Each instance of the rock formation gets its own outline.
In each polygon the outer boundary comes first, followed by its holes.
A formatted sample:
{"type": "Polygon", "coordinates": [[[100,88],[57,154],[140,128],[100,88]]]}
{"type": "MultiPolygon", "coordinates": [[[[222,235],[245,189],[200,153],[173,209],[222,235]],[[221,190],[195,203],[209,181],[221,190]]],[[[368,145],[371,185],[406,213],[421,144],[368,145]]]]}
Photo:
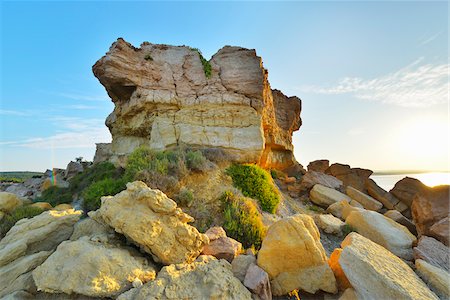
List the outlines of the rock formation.
{"type": "Polygon", "coordinates": [[[268,80],[268,74],[255,50],[226,46],[213,55],[210,61],[203,60],[198,50],[185,46],[173,46],[144,43],[138,49],[120,38],[111,47],[108,53],[94,64],[93,71],[115,104],[115,108],[106,121],[113,138],[111,145],[101,144],[96,154],[95,162],[107,158],[118,163],[124,163],[125,156],[141,145],[146,145],[153,149],[161,150],[184,144],[192,147],[203,148],[220,148],[234,154],[237,161],[258,163],[265,167],[284,169],[297,164],[293,156],[292,133],[301,127],[300,111],[302,102],[296,97],[288,97],[279,91],[271,89],[268,80]],[[211,68],[210,73],[204,71],[202,63],[211,68]]]}

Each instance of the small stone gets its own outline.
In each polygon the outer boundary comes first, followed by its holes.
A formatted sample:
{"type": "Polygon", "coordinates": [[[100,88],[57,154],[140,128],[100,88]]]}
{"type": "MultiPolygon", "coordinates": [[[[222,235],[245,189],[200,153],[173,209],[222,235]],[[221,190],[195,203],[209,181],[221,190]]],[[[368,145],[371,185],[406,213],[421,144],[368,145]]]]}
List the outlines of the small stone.
{"type": "Polygon", "coordinates": [[[244,284],[252,293],[258,297],[257,299],[264,300],[272,300],[272,295],[269,277],[267,273],[262,269],[253,263],[248,269],[244,280],[244,284]]]}
{"type": "Polygon", "coordinates": [[[344,222],[330,214],[320,214],[322,215],[317,215],[316,219],[316,223],[318,227],[322,229],[325,232],[330,234],[341,235],[342,233],[342,229],[345,224],[344,222]]]}

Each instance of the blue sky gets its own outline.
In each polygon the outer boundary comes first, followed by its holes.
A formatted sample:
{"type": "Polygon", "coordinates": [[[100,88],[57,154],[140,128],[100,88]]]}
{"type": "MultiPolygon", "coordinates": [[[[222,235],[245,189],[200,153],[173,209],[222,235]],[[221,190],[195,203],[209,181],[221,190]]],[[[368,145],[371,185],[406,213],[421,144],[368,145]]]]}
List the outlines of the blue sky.
{"type": "Polygon", "coordinates": [[[327,158],[331,161],[379,170],[449,170],[449,121],[448,98],[449,79],[448,48],[448,2],[152,2],[2,2],[1,9],[0,170],[30,170],[41,171],[53,167],[64,167],[74,157],[94,158],[95,142],[107,142],[111,139],[103,121],[113,108],[104,89],[92,74],[91,67],[119,36],[137,46],[144,42],[197,46],[208,58],[224,45],[236,45],[256,49],[268,69],[271,86],[287,94],[300,96],[303,105],[302,118],[304,124],[294,137],[295,155],[304,166],[311,160],[327,158]]]}

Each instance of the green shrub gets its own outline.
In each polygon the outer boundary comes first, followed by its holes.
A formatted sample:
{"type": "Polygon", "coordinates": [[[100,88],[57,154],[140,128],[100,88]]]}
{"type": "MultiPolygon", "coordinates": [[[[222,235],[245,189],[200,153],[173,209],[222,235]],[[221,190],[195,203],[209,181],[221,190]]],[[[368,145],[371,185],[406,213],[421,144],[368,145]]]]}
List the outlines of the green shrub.
{"type": "Polygon", "coordinates": [[[153,61],[153,59],[149,53],[145,55],[144,59],[148,61],[153,61]]]}
{"type": "Polygon", "coordinates": [[[105,179],[93,183],[83,191],[83,206],[86,211],[96,210],[100,207],[101,203],[101,197],[104,196],[109,196],[109,195],[113,196],[126,188],[126,180],[122,179],[105,178],[105,179]]]}
{"type": "Polygon", "coordinates": [[[206,78],[210,78],[212,74],[212,67],[209,61],[204,58],[201,51],[197,48],[189,48],[193,51],[196,51],[198,54],[201,61],[206,78]]]}
{"type": "Polygon", "coordinates": [[[256,204],[250,199],[235,196],[232,192],[226,192],[221,196],[220,200],[224,206],[223,213],[224,222],[223,227],[227,233],[227,235],[239,241],[247,248],[254,246],[255,248],[259,249],[266,231],[266,229],[262,221],[262,217],[257,208],[256,204]]]}
{"type": "Polygon", "coordinates": [[[17,208],[9,214],[6,214],[0,222],[0,237],[5,235],[14,225],[16,222],[24,218],[31,218],[42,213],[43,211],[42,209],[35,207],[33,207],[28,205],[26,206],[22,206],[17,208]]]}
{"type": "Polygon", "coordinates": [[[274,214],[280,200],[280,196],[274,185],[268,172],[258,166],[249,164],[242,165],[234,164],[229,167],[226,171],[227,174],[231,176],[234,185],[241,190],[244,195],[258,200],[263,210],[274,214]]]}
{"type": "Polygon", "coordinates": [[[182,187],[176,198],[178,204],[184,207],[190,207],[192,204],[194,200],[194,196],[191,190],[188,189],[184,187],[182,187]]]}
{"type": "Polygon", "coordinates": [[[93,183],[104,179],[109,178],[119,179],[123,174],[123,169],[117,168],[116,169],[115,165],[109,162],[100,162],[102,163],[95,164],[81,173],[77,174],[75,177],[69,180],[70,184],[69,188],[72,193],[73,194],[82,192],[86,188],[93,183]]]}
{"type": "Polygon", "coordinates": [[[204,171],[207,167],[207,160],[201,151],[197,150],[197,151],[188,150],[185,155],[186,165],[188,169],[195,171],[204,171]]]}
{"type": "Polygon", "coordinates": [[[42,195],[34,200],[34,202],[47,202],[53,206],[64,203],[70,203],[74,200],[73,199],[72,193],[70,188],[63,188],[56,186],[51,186],[42,192],[42,195]]]}
{"type": "Polygon", "coordinates": [[[0,176],[0,182],[5,182],[20,183],[24,182],[24,179],[14,177],[0,176]]]}

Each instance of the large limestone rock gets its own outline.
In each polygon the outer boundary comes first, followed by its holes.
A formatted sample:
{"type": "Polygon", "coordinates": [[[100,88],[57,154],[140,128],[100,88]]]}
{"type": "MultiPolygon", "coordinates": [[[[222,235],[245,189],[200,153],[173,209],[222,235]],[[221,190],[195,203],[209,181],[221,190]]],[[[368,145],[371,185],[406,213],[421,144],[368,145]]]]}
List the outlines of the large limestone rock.
{"type": "Polygon", "coordinates": [[[12,211],[17,207],[22,205],[22,201],[19,197],[12,193],[4,192],[0,192],[0,211],[4,213],[8,213],[12,211]]]}
{"type": "Polygon", "coordinates": [[[423,281],[420,279],[408,265],[383,247],[354,232],[348,235],[342,243],[343,250],[339,258],[339,263],[350,283],[356,292],[359,299],[438,299],[434,293],[430,291],[423,281]]]}
{"type": "Polygon", "coordinates": [[[360,234],[378,244],[384,247],[396,255],[406,260],[412,260],[413,258],[412,244],[416,241],[416,237],[410,233],[408,229],[389,218],[386,217],[376,212],[366,210],[364,211],[352,211],[346,219],[346,223],[352,227],[360,234]]]}
{"type": "Polygon", "coordinates": [[[41,265],[33,271],[33,277],[38,290],[50,293],[61,293],[70,294],[75,293],[89,296],[100,297],[110,297],[115,296],[131,288],[132,282],[138,279],[144,283],[154,279],[156,275],[154,267],[148,263],[146,259],[140,256],[134,250],[118,248],[105,244],[92,242],[87,239],[80,239],[76,241],[68,241],[61,243],[55,252],[41,265]]]}
{"type": "Polygon", "coordinates": [[[163,267],[155,280],[148,283],[141,288],[131,299],[136,300],[154,300],[171,299],[175,300],[182,299],[233,299],[238,300],[251,299],[251,294],[233,274],[231,271],[231,266],[226,260],[218,260],[211,256],[200,256],[196,261],[190,264],[180,264],[163,267]]]}
{"type": "Polygon", "coordinates": [[[337,202],[343,201],[350,202],[352,199],[346,195],[334,189],[324,186],[320,184],[316,184],[311,190],[310,193],[310,197],[311,201],[318,205],[325,207],[327,207],[337,202]]]}
{"type": "Polygon", "coordinates": [[[360,191],[366,193],[366,182],[370,176],[373,172],[371,170],[359,168],[352,168],[348,165],[336,163],[330,166],[325,172],[326,173],[333,176],[337,178],[343,182],[344,186],[351,186],[360,191]]]}
{"type": "Polygon", "coordinates": [[[347,186],[346,190],[346,194],[350,197],[355,200],[359,203],[366,209],[375,211],[379,211],[383,206],[382,204],[373,198],[361,192],[350,186],[347,186]]]}
{"type": "Polygon", "coordinates": [[[450,274],[446,271],[430,264],[425,261],[419,259],[414,262],[419,275],[426,283],[430,285],[433,291],[442,299],[450,299],[450,274]]]}
{"type": "Polygon", "coordinates": [[[176,202],[170,199],[161,191],[148,188],[145,183],[137,181],[132,183],[127,183],[127,189],[118,194],[113,197],[102,197],[102,203],[98,212],[99,216],[105,223],[114,228],[116,232],[123,234],[137,245],[144,251],[152,255],[155,261],[165,264],[192,262],[201,253],[203,246],[209,242],[207,235],[199,233],[195,227],[189,225],[188,223],[194,221],[192,217],[184,213],[177,206],[176,202]]]}
{"type": "Polygon", "coordinates": [[[442,268],[448,272],[450,272],[450,255],[449,248],[443,244],[432,237],[422,236],[419,240],[417,246],[413,250],[414,254],[414,258],[423,260],[437,267],[442,268]]]}
{"type": "Polygon", "coordinates": [[[436,226],[434,232],[431,232],[431,227],[435,224],[449,216],[449,198],[450,200],[449,185],[444,186],[440,186],[427,190],[415,195],[414,199],[411,206],[411,212],[419,235],[433,236],[440,240],[448,245],[448,219],[441,224],[437,229],[436,226]],[[438,230],[440,226],[442,230],[438,230]]]}
{"type": "Polygon", "coordinates": [[[342,181],[330,175],[325,174],[320,172],[313,171],[309,171],[301,177],[301,187],[302,189],[307,190],[311,188],[316,184],[320,184],[327,187],[338,190],[342,189],[342,181]]]}
{"type": "Polygon", "coordinates": [[[332,293],[336,293],[337,289],[336,282],[333,273],[328,264],[324,248],[320,242],[320,234],[313,220],[310,216],[300,214],[291,217],[285,218],[275,223],[269,227],[267,234],[262,243],[262,246],[258,254],[257,264],[268,273],[271,280],[272,292],[275,295],[283,295],[295,289],[300,289],[312,293],[321,290],[332,293]]]}
{"type": "Polygon", "coordinates": [[[95,75],[104,86],[115,105],[115,109],[105,121],[110,130],[113,140],[110,149],[101,144],[103,150],[97,152],[95,162],[102,156],[107,158],[109,149],[112,160],[122,162],[122,158],[140,145],[147,145],[151,148],[159,150],[182,144],[187,144],[202,148],[220,148],[236,154],[238,161],[258,163],[266,167],[285,168],[296,164],[293,154],[292,133],[300,128],[301,122],[300,117],[301,103],[299,98],[285,96],[279,91],[270,89],[267,70],[263,67],[261,58],[257,56],[255,50],[226,46],[218,51],[209,61],[212,69],[210,78],[206,77],[198,52],[188,46],[173,46],[144,43],[137,49],[122,39],[118,39],[110,48],[108,53],[94,64],[93,71],[95,75]]]}
{"type": "Polygon", "coordinates": [[[413,235],[417,236],[417,231],[415,225],[408,219],[399,212],[400,211],[394,210],[390,210],[383,214],[387,217],[406,227],[413,235]]]}
{"type": "Polygon", "coordinates": [[[20,290],[35,291],[34,283],[31,277],[31,271],[43,262],[61,242],[68,239],[73,231],[73,227],[80,217],[82,211],[74,211],[73,209],[64,211],[48,211],[30,219],[23,219],[17,222],[8,232],[0,242],[0,297],[14,292],[20,290]]]}
{"type": "Polygon", "coordinates": [[[329,160],[317,160],[310,162],[307,167],[308,172],[312,171],[325,173],[324,172],[329,168],[329,160]]]}
{"type": "Polygon", "coordinates": [[[380,187],[371,179],[366,180],[366,187],[369,195],[384,205],[387,209],[392,210],[393,210],[400,200],[395,197],[391,194],[380,187]]]}

